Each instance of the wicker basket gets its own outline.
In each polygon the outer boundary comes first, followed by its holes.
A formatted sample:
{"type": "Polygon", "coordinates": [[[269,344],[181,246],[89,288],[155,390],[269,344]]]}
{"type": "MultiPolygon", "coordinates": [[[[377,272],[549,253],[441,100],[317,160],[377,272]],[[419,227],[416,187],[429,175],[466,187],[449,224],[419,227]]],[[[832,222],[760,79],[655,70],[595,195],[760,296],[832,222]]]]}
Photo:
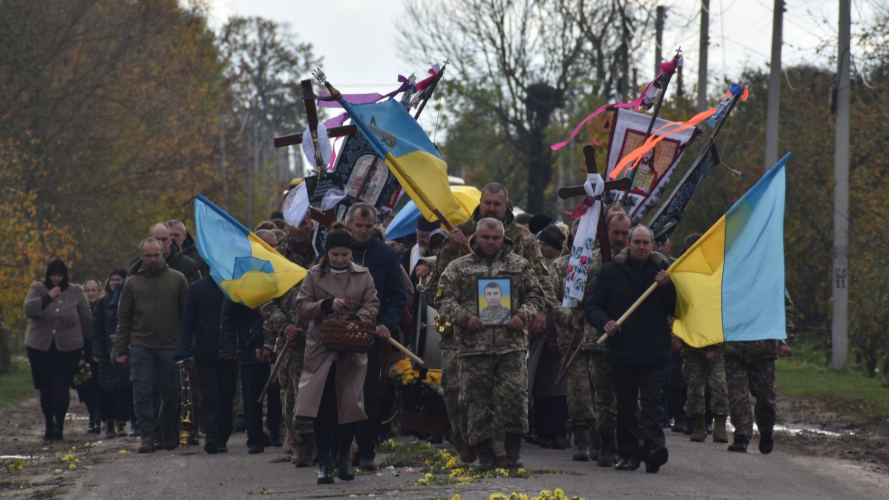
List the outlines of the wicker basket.
{"type": "MultiPolygon", "coordinates": [[[[365,353],[373,346],[375,339],[375,323],[367,321],[343,320],[329,317],[322,322],[320,339],[325,348],[330,351],[345,353],[365,353]]],[[[365,306],[356,302],[346,301],[348,303],[357,305],[369,311],[365,306]]]]}
{"type": "Polygon", "coordinates": [[[405,428],[414,431],[429,434],[441,434],[447,425],[449,421],[447,417],[441,417],[426,413],[401,410],[402,421],[405,428]]]}

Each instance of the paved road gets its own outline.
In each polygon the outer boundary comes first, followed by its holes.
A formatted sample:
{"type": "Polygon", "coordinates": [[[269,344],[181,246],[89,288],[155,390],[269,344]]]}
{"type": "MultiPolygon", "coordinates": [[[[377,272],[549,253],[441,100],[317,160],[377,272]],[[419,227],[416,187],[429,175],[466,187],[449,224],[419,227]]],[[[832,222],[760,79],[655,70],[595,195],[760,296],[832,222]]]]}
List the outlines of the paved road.
{"type": "MultiPolygon", "coordinates": [[[[537,494],[544,489],[562,488],[567,495],[578,495],[590,500],[597,498],[769,499],[866,499],[889,498],[889,476],[866,471],[852,464],[833,460],[793,456],[781,452],[779,435],[776,452],[767,456],[758,453],[753,445],[747,455],[726,452],[725,445],[690,443],[684,435],[668,433],[669,463],[657,474],[645,474],[642,469],[635,472],[620,472],[596,467],[588,463],[572,462],[569,451],[547,450],[526,446],[524,451],[526,470],[548,469],[562,471],[566,474],[537,474],[531,479],[488,479],[474,485],[456,486],[416,486],[412,484],[423,475],[384,470],[382,476],[360,476],[351,482],[319,487],[315,482],[315,469],[297,469],[288,463],[269,463],[283,456],[279,449],[258,455],[247,455],[243,435],[234,436],[229,453],[211,456],[180,450],[145,455],[106,453],[107,461],[92,466],[78,475],[76,482],[64,491],[66,497],[79,499],[199,499],[213,500],[249,498],[265,489],[276,498],[337,498],[354,496],[406,499],[449,498],[457,492],[462,500],[488,499],[491,493],[512,491],[537,494]]],[[[125,440],[130,449],[136,446],[136,438],[125,440]]],[[[113,446],[119,447],[124,441],[116,441],[113,446]]]]}

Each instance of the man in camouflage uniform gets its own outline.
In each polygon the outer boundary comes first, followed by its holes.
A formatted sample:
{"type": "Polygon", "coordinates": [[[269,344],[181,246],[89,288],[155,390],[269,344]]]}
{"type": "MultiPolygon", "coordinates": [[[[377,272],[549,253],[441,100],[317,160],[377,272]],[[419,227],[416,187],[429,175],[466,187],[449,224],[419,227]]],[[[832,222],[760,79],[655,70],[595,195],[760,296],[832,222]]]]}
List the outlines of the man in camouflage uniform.
{"type": "Polygon", "coordinates": [[[484,218],[479,221],[471,245],[473,253],[453,261],[442,274],[437,293],[436,305],[440,315],[454,326],[461,367],[461,389],[465,413],[461,416],[466,422],[465,440],[478,449],[480,470],[491,470],[495,465],[494,434],[494,415],[498,417],[497,425],[504,429],[507,466],[511,468],[521,467],[521,438],[528,430],[527,356],[528,340],[525,329],[545,306],[544,292],[529,262],[513,253],[513,242],[505,236],[502,223],[498,219],[484,218]],[[478,316],[478,277],[511,278],[510,300],[514,315],[507,326],[486,327],[478,316]]]}
{"type": "MultiPolygon", "coordinates": [[[[598,331],[582,318],[579,323],[576,318],[581,314],[599,269],[602,265],[601,248],[596,248],[591,257],[584,297],[577,307],[570,309],[558,305],[553,312],[556,320],[562,327],[559,339],[559,346],[563,353],[573,353],[577,344],[568,346],[573,329],[583,328],[581,352],[567,372],[569,417],[568,425],[572,430],[575,442],[573,459],[579,461],[596,460],[599,467],[613,467],[616,450],[616,406],[611,365],[605,361],[604,348],[597,343],[598,331]]],[[[607,236],[613,256],[626,248],[631,219],[624,213],[617,211],[606,218],[607,236]]],[[[553,263],[553,288],[564,292],[569,256],[562,256],[553,263]]]]}
{"type": "MultiPolygon", "coordinates": [[[[476,447],[467,445],[463,436],[465,431],[461,417],[460,367],[453,325],[441,333],[441,340],[439,344],[441,351],[441,384],[448,417],[452,430],[452,442],[460,455],[460,460],[466,463],[472,463],[477,459],[478,455],[476,447]]],[[[437,257],[421,257],[415,269],[418,278],[429,275],[423,298],[426,304],[434,304],[440,276],[436,271],[437,257]]]]}
{"type": "MultiPolygon", "coordinates": [[[[511,211],[506,188],[499,183],[490,183],[483,188],[479,205],[474,211],[470,219],[449,232],[448,238],[443,242],[441,251],[437,258],[438,273],[443,273],[452,261],[466,254],[463,243],[474,234],[479,220],[488,217],[500,220],[504,226],[505,234],[514,244],[513,252],[530,263],[544,291],[546,303],[545,307],[539,311],[538,315],[528,327],[529,334],[533,336],[543,332],[546,325],[546,315],[556,303],[557,298],[550,286],[549,273],[543,261],[536,238],[527,228],[515,222],[515,217],[511,211]]],[[[494,444],[497,455],[498,468],[504,463],[505,453],[503,442],[502,427],[495,425],[499,436],[495,438],[494,444]]]]}
{"type": "Polygon", "coordinates": [[[689,439],[694,442],[705,442],[707,433],[705,422],[705,389],[709,383],[711,394],[711,411],[713,415],[713,442],[720,443],[727,443],[726,420],[729,410],[729,404],[726,381],[724,349],[724,343],[702,348],[694,348],[682,341],[681,353],[682,359],[682,374],[688,386],[686,403],[684,409],[685,414],[691,421],[694,427],[689,439]]]}
{"type": "MultiPolygon", "coordinates": [[[[775,361],[779,357],[791,356],[791,348],[789,344],[776,340],[759,340],[761,341],[725,342],[725,366],[731,417],[731,421],[735,428],[733,443],[728,447],[728,451],[745,452],[752,436],[752,426],[755,419],[760,434],[759,451],[764,454],[771,453],[774,445],[773,430],[776,420],[775,361]],[[756,400],[752,417],[750,399],[751,393],[756,400]]],[[[794,329],[792,321],[792,304],[789,294],[785,291],[785,303],[787,342],[793,341],[794,329]]]]}
{"type": "Polygon", "coordinates": [[[505,236],[513,242],[514,247],[513,252],[529,262],[544,291],[546,303],[544,308],[541,308],[536,318],[527,326],[531,337],[542,332],[546,326],[546,316],[556,302],[556,296],[551,288],[548,271],[543,261],[536,238],[529,230],[515,222],[515,218],[510,208],[507,190],[502,184],[492,183],[483,187],[479,206],[474,211],[469,220],[455,227],[444,242],[438,258],[438,267],[440,272],[444,272],[452,261],[466,254],[463,243],[475,233],[478,222],[483,218],[495,218],[501,222],[505,231],[505,236]]]}
{"type": "MultiPolygon", "coordinates": [[[[267,355],[277,347],[277,352],[285,358],[279,367],[278,376],[281,386],[283,407],[289,445],[292,451],[291,461],[298,467],[311,467],[314,450],[314,438],[311,418],[299,417],[294,415],[300,377],[303,369],[306,344],[307,321],[299,321],[295,314],[294,304],[300,289],[299,283],[283,295],[264,304],[261,309],[264,319],[264,347],[267,355]],[[281,352],[285,337],[292,339],[288,350],[281,352]]],[[[303,268],[308,269],[313,266],[317,257],[312,241],[314,225],[309,212],[296,228],[288,224],[285,229],[288,234],[277,246],[276,250],[287,259],[303,268]]]]}

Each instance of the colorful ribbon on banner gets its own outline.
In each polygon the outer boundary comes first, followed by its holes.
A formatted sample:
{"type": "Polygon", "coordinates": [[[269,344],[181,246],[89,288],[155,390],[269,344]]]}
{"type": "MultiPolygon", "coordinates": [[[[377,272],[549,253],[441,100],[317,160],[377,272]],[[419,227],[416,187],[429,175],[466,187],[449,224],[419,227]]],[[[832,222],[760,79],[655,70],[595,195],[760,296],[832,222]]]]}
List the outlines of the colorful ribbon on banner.
{"type": "MultiPolygon", "coordinates": [[[[691,128],[712,115],[717,111],[717,106],[696,115],[690,120],[685,122],[670,122],[661,127],[656,131],[639,147],[622,158],[615,167],[608,175],[611,180],[616,180],[625,172],[635,169],[645,153],[652,149],[661,141],[674,133],[691,128]],[[673,127],[668,131],[664,130],[673,127]],[[660,135],[662,131],[664,135],[660,135]]],[[[737,85],[738,91],[733,87],[730,91],[726,93],[725,98],[741,93],[741,98],[745,101],[748,95],[748,90],[741,85],[737,85]],[[740,89],[744,89],[742,94],[740,89]]]]}
{"type": "MultiPolygon", "coordinates": [[[[656,78],[647,84],[637,99],[629,103],[617,103],[604,105],[583,119],[574,129],[568,140],[551,145],[551,150],[556,151],[569,144],[587,122],[604,111],[621,108],[631,108],[636,112],[642,104],[651,86],[664,74],[674,71],[679,64],[681,58],[677,57],[670,61],[659,64],[660,70],[656,78]]],[[[591,141],[597,146],[601,145],[596,140],[591,141]]]]}

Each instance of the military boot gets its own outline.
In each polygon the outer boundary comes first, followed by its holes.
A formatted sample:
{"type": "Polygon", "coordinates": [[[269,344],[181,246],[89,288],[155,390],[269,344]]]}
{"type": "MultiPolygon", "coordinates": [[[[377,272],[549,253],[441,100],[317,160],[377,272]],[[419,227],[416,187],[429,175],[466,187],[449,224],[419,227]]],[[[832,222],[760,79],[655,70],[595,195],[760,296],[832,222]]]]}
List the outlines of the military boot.
{"type": "Polygon", "coordinates": [[[683,428],[685,424],[686,419],[684,415],[674,415],[674,419],[671,428],[671,432],[678,433],[683,432],[683,428]]]}
{"type": "Polygon", "coordinates": [[[514,433],[506,433],[505,448],[507,456],[507,464],[508,468],[513,469],[522,468],[523,465],[521,453],[522,439],[522,435],[514,433]]]}
{"type": "Polygon", "coordinates": [[[313,457],[315,450],[315,442],[313,433],[300,433],[298,436],[298,442],[297,447],[298,454],[295,460],[292,461],[297,468],[310,467],[313,463],[313,457]]]}
{"type": "Polygon", "coordinates": [[[728,446],[728,451],[735,452],[739,452],[746,453],[749,442],[746,437],[736,435],[734,438],[734,442],[728,446]]]}
{"type": "Polygon", "coordinates": [[[282,448],[282,452],[286,454],[290,455],[294,452],[293,439],[292,434],[289,428],[285,430],[283,447],[282,448]]]}
{"type": "Polygon", "coordinates": [[[599,435],[600,441],[600,449],[597,460],[597,466],[602,467],[613,467],[616,451],[615,433],[612,429],[611,431],[604,431],[599,435]]]}
{"type": "Polygon", "coordinates": [[[768,454],[772,452],[774,447],[774,437],[773,432],[769,432],[761,431],[759,446],[759,451],[763,454],[768,454]]]}
{"type": "Polygon", "coordinates": [[[707,434],[704,419],[704,415],[693,415],[689,417],[693,424],[694,428],[692,433],[689,439],[693,442],[705,442],[707,434]]]}
{"type": "Polygon", "coordinates": [[[471,446],[463,437],[459,429],[453,432],[453,442],[459,453],[460,460],[465,463],[469,464],[475,462],[478,458],[478,451],[476,446],[471,446]]]}
{"type": "Polygon", "coordinates": [[[495,466],[495,453],[492,439],[488,438],[477,445],[479,464],[477,467],[480,471],[486,471],[493,470],[495,466]]]}
{"type": "Polygon", "coordinates": [[[727,443],[728,441],[727,433],[726,428],[726,415],[715,415],[713,425],[713,442],[718,443],[727,443]]]}
{"type": "Polygon", "coordinates": [[[594,461],[598,459],[599,454],[601,446],[601,441],[599,435],[594,426],[588,428],[588,431],[590,439],[589,449],[590,459],[594,461]]]}
{"type": "Polygon", "coordinates": [[[585,426],[578,426],[571,429],[572,430],[574,445],[572,460],[588,462],[591,458],[590,453],[590,437],[589,428],[585,426]]]}

